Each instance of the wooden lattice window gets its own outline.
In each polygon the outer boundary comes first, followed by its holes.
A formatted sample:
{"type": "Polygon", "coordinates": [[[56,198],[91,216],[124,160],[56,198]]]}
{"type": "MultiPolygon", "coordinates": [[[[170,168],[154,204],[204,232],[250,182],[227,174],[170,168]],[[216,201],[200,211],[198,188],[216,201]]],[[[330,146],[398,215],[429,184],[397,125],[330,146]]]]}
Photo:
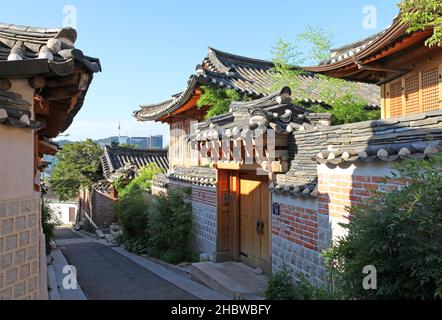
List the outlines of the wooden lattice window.
{"type": "Polygon", "coordinates": [[[439,87],[439,71],[438,67],[433,69],[422,71],[422,80],[423,102],[423,112],[439,109],[440,105],[440,101],[442,97],[440,97],[439,92],[440,92],[439,87]]]}
{"type": "Polygon", "coordinates": [[[402,115],[402,85],[401,80],[397,82],[391,83],[390,88],[390,113],[391,117],[397,117],[402,115]]]}
{"type": "Polygon", "coordinates": [[[405,87],[406,109],[406,114],[418,113],[420,111],[419,100],[420,102],[419,89],[419,74],[413,74],[405,79],[405,87]]]}

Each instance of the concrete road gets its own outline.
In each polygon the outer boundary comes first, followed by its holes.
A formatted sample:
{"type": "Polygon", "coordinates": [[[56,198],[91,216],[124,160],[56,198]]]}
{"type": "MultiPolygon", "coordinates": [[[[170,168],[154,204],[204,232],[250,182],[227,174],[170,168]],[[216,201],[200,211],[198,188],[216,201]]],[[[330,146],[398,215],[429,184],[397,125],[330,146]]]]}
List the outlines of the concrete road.
{"type": "MultiPolygon", "coordinates": [[[[70,265],[74,265],[77,269],[77,275],[79,283],[88,300],[195,300],[199,299],[168,281],[158,276],[129,259],[111,249],[112,248],[96,242],[88,242],[82,243],[63,245],[59,247],[70,265]]],[[[67,240],[74,239],[79,235],[69,230],[57,230],[55,240],[67,240]]]]}

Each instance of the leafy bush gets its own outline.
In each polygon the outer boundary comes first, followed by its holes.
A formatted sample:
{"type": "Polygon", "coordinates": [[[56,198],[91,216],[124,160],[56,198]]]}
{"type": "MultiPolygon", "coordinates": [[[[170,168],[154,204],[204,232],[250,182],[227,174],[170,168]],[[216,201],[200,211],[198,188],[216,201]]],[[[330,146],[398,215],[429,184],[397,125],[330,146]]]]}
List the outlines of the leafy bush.
{"type": "Polygon", "coordinates": [[[381,110],[372,110],[368,111],[364,108],[368,105],[365,101],[354,95],[347,94],[342,96],[336,96],[332,102],[332,109],[328,110],[321,106],[312,107],[312,111],[318,113],[331,113],[333,116],[333,125],[337,125],[372,120],[376,120],[380,119],[381,115],[381,110]]]}
{"type": "Polygon", "coordinates": [[[442,298],[442,205],[442,157],[431,160],[416,160],[404,162],[397,167],[401,177],[406,178],[410,183],[401,190],[386,194],[380,193],[376,194],[370,203],[364,206],[354,207],[351,211],[351,219],[348,225],[343,225],[348,231],[348,236],[342,239],[329,250],[327,254],[339,271],[341,289],[347,298],[364,299],[433,299],[442,298]],[[362,283],[365,276],[362,272],[364,267],[370,265],[377,268],[378,290],[364,290],[362,283]]]}
{"type": "Polygon", "coordinates": [[[304,274],[299,274],[297,279],[295,280],[292,275],[292,270],[284,265],[283,270],[272,275],[268,283],[268,286],[265,295],[268,300],[338,300],[342,299],[342,293],[338,291],[335,287],[331,273],[328,274],[323,285],[318,288],[311,284],[304,274]]]}
{"type": "Polygon", "coordinates": [[[271,300],[295,300],[295,287],[292,275],[291,270],[286,267],[284,267],[282,271],[277,272],[271,275],[265,294],[266,299],[271,300]]]}
{"type": "Polygon", "coordinates": [[[156,175],[162,172],[162,171],[157,165],[153,163],[149,163],[148,165],[140,169],[138,176],[127,184],[123,181],[121,179],[117,179],[114,183],[116,189],[120,198],[124,199],[127,195],[131,195],[132,193],[136,193],[140,190],[150,190],[153,181],[156,175]]]}
{"type": "Polygon", "coordinates": [[[148,244],[148,253],[170,263],[179,263],[186,260],[189,261],[192,259],[192,252],[189,250],[192,233],[192,208],[190,203],[185,200],[189,195],[190,189],[181,189],[177,190],[170,190],[167,196],[163,196],[155,197],[149,208],[149,219],[148,230],[150,237],[148,244]]]}
{"type": "Polygon", "coordinates": [[[213,88],[206,86],[203,87],[203,93],[197,103],[198,109],[207,106],[211,106],[207,114],[206,119],[211,118],[215,116],[224,114],[229,112],[230,106],[233,101],[246,101],[251,100],[245,96],[241,95],[236,91],[232,89],[213,88]]]}
{"type": "Polygon", "coordinates": [[[154,196],[145,191],[146,183],[131,183],[122,191],[125,191],[116,206],[116,211],[123,229],[122,235],[118,238],[118,242],[124,245],[128,250],[138,254],[147,254],[171,263],[179,263],[185,261],[189,261],[193,259],[190,247],[190,243],[192,232],[192,211],[191,204],[185,200],[191,190],[186,189],[178,190],[171,190],[167,196],[154,196]]]}
{"type": "Polygon", "coordinates": [[[122,225],[124,237],[121,239],[123,244],[130,250],[138,254],[145,253],[145,249],[147,246],[147,242],[149,238],[147,227],[149,221],[147,209],[153,198],[146,192],[138,186],[135,186],[118,201],[115,207],[121,225],[122,225]]]}

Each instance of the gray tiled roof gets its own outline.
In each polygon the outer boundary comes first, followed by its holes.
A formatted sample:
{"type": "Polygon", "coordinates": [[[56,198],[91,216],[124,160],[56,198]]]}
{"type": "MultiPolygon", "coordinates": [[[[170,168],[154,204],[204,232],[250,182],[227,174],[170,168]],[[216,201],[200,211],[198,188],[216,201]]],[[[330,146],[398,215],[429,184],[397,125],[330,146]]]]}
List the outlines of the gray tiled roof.
{"type": "MultiPolygon", "coordinates": [[[[208,56],[203,60],[202,64],[197,66],[195,74],[192,75],[188,81],[186,89],[180,94],[173,97],[172,101],[168,101],[157,104],[142,106],[140,110],[134,112],[134,117],[141,121],[147,121],[158,120],[162,117],[177,110],[186,103],[193,94],[196,88],[204,85],[219,88],[232,89],[253,99],[258,99],[267,96],[272,93],[274,86],[280,84],[280,80],[276,76],[273,63],[268,61],[261,60],[239,56],[209,48],[208,56]]],[[[294,99],[309,102],[317,102],[321,97],[319,89],[324,82],[328,82],[326,78],[318,76],[312,73],[300,73],[298,77],[299,81],[299,86],[293,94],[294,99]]],[[[379,105],[380,101],[380,92],[379,87],[373,85],[360,83],[362,84],[353,84],[361,95],[366,98],[369,104],[374,105],[379,105]]]]}
{"type": "Polygon", "coordinates": [[[442,110],[410,115],[405,117],[395,118],[385,120],[362,122],[357,124],[332,127],[323,132],[327,137],[325,146],[312,158],[319,163],[325,163],[336,165],[355,162],[360,160],[365,162],[378,161],[389,162],[411,158],[418,159],[422,159],[442,152],[442,110]]]}
{"type": "Polygon", "coordinates": [[[174,167],[173,173],[156,175],[156,176],[153,182],[154,186],[161,189],[167,189],[171,181],[195,185],[212,188],[216,187],[217,184],[216,169],[201,167],[174,167]]]}
{"type": "Polygon", "coordinates": [[[101,158],[104,176],[108,178],[118,170],[123,168],[128,165],[132,165],[139,169],[152,163],[156,164],[157,166],[165,171],[169,168],[168,155],[168,150],[160,149],[134,149],[115,146],[106,146],[102,157],[101,158]]]}
{"type": "Polygon", "coordinates": [[[31,105],[28,101],[22,99],[22,95],[8,91],[0,90],[0,124],[20,128],[24,128],[36,130],[43,128],[42,124],[36,121],[31,120],[31,113],[29,109],[31,105]]]}
{"type": "Polygon", "coordinates": [[[321,62],[320,65],[328,65],[335,64],[344,60],[352,58],[356,55],[365,50],[369,48],[373,44],[380,38],[390,31],[390,30],[399,20],[399,15],[394,19],[393,23],[380,32],[370,36],[366,38],[338,48],[331,50],[331,57],[321,62]]]}
{"type": "MultiPolygon", "coordinates": [[[[70,73],[74,66],[74,61],[79,61],[92,72],[96,72],[101,71],[100,61],[97,59],[84,56],[82,52],[74,47],[77,36],[76,30],[68,27],[57,29],[48,29],[0,23],[0,67],[0,76],[11,71],[1,63],[9,61],[35,62],[34,68],[37,68],[37,63],[41,63],[42,68],[46,62],[46,71],[62,76],[70,73]]],[[[28,68],[29,72],[32,73],[32,68],[28,68]]]]}
{"type": "Polygon", "coordinates": [[[303,131],[296,131],[290,146],[294,153],[290,169],[286,174],[278,175],[276,184],[271,186],[276,192],[297,196],[317,196],[317,164],[338,165],[346,166],[358,161],[369,162],[376,161],[391,162],[408,159],[420,159],[431,158],[434,154],[442,154],[442,110],[432,112],[416,114],[404,117],[385,120],[369,121],[345,125],[315,128],[303,131]]]}

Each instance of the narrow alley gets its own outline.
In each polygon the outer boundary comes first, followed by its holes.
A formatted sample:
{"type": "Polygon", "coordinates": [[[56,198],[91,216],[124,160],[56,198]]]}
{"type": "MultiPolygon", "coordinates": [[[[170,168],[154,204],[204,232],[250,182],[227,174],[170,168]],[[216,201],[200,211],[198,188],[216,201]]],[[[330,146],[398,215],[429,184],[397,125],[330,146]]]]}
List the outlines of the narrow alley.
{"type": "MultiPolygon", "coordinates": [[[[57,247],[65,257],[69,265],[75,266],[79,285],[87,300],[198,300],[203,298],[210,299],[221,298],[216,293],[180,275],[175,274],[165,269],[161,271],[161,266],[155,266],[161,273],[162,277],[149,270],[146,266],[141,266],[142,262],[135,262],[131,259],[121,254],[123,248],[115,248],[108,246],[93,238],[62,228],[56,230],[55,240],[57,247]]],[[[143,258],[139,257],[140,261],[145,260],[146,264],[152,263],[143,258]]],[[[61,268],[55,268],[55,273],[62,272],[61,268]]],[[[124,255],[135,256],[125,251],[124,255]]],[[[60,300],[64,300],[63,293],[60,300]]],[[[70,300],[68,296],[64,299],[70,300]]]]}

